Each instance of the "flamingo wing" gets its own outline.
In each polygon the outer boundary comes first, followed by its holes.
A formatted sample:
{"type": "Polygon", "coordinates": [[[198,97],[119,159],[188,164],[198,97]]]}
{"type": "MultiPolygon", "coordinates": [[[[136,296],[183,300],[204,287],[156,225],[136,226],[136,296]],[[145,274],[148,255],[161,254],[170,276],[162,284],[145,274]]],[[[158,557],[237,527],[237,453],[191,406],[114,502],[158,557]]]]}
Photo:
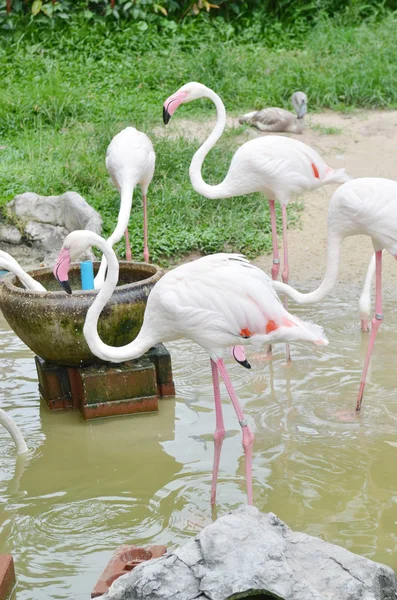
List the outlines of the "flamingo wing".
{"type": "MultiPolygon", "coordinates": [[[[309,332],[308,326],[285,310],[268,276],[240,255],[215,254],[184,265],[166,274],[155,287],[149,296],[148,307],[155,320],[159,315],[159,305],[163,314],[163,321],[175,337],[187,337],[198,343],[211,352],[211,348],[225,347],[238,343],[250,343],[255,337],[260,344],[270,341],[283,341],[287,339],[308,339],[312,341],[322,338],[322,328],[309,332]]],[[[162,326],[157,322],[156,329],[162,326]]]]}

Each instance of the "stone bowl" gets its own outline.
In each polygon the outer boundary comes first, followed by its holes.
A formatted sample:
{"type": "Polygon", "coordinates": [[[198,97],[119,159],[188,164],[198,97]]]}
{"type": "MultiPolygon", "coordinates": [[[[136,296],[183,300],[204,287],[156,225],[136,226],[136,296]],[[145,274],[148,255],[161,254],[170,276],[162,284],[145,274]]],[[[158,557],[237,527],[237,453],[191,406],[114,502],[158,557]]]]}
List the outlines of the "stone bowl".
{"type": "MultiPolygon", "coordinates": [[[[25,344],[36,354],[49,362],[67,366],[83,366],[103,362],[91,353],[83,335],[83,327],[87,311],[98,292],[81,290],[80,277],[80,267],[78,263],[70,265],[69,280],[73,291],[73,295],[68,295],[61,289],[52,272],[52,268],[41,268],[28,273],[49,291],[43,293],[26,290],[15,276],[11,274],[5,276],[0,285],[0,307],[9,325],[25,344]]],[[[98,325],[98,331],[101,338],[105,343],[114,346],[122,346],[134,340],[142,325],[144,312],[148,296],[155,283],[161,278],[163,272],[157,265],[120,261],[119,284],[101,314],[98,325]]],[[[98,271],[100,263],[94,262],[94,274],[98,271]]]]}

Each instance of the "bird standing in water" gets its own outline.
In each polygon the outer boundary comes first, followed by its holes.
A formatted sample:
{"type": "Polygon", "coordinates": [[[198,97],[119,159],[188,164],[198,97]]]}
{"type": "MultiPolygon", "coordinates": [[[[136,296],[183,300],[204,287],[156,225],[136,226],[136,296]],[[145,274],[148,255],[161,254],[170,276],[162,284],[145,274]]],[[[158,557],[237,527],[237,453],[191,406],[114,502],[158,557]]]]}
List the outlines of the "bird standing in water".
{"type": "Polygon", "coordinates": [[[99,316],[116,287],[118,279],[118,263],[110,244],[94,233],[87,231],[75,231],[67,236],[54,268],[54,275],[67,292],[71,293],[68,277],[70,261],[76,258],[90,245],[95,246],[103,252],[108,262],[108,273],[104,283],[88,311],[83,331],[88,345],[93,353],[103,360],[117,363],[139,357],[157,343],[186,338],[200,345],[210,356],[215,403],[216,427],[214,436],[215,448],[211,495],[211,504],[215,503],[220,454],[225,432],[219,386],[219,372],[223,379],[241,427],[246,464],[246,474],[248,503],[252,504],[252,448],[254,437],[248,425],[229,377],[223,358],[225,350],[234,345],[262,344],[291,341],[310,341],[323,346],[328,343],[321,327],[302,321],[286,311],[273,288],[271,279],[242,256],[231,254],[213,254],[182,265],[168,272],[155,284],[148,298],[141,330],[132,342],[122,347],[112,347],[103,343],[98,334],[97,327],[99,316]]]}
{"type": "MultiPolygon", "coordinates": [[[[370,236],[375,252],[376,268],[375,266],[376,286],[375,313],[372,323],[370,338],[364,364],[355,411],[360,411],[362,402],[368,368],[376,336],[383,319],[382,304],[382,253],[385,248],[393,257],[397,259],[397,182],[392,180],[380,178],[361,178],[350,181],[339,187],[332,197],[329,206],[326,272],[323,281],[315,291],[303,294],[291,287],[280,282],[273,282],[274,287],[278,291],[286,294],[299,304],[308,304],[320,301],[332,290],[336,283],[338,275],[341,243],[345,237],[362,234],[370,236]]],[[[370,264],[366,279],[370,279],[372,269],[370,264]]],[[[364,289],[362,298],[369,292],[364,289]]]]}

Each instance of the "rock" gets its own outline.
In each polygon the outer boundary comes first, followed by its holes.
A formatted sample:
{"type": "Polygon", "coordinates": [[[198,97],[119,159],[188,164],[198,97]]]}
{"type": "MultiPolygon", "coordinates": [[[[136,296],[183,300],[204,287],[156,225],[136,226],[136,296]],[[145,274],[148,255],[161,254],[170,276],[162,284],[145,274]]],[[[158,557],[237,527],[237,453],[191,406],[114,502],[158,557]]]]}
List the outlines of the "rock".
{"type": "MultiPolygon", "coordinates": [[[[88,229],[101,235],[102,221],[100,216],[77,192],[67,192],[59,196],[40,196],[35,193],[27,192],[16,197],[6,205],[8,213],[19,223],[19,229],[11,225],[0,225],[0,241],[2,249],[10,252],[24,266],[37,266],[37,262],[51,263],[56,257],[66,235],[71,231],[78,229],[88,229]],[[22,239],[25,243],[21,244],[22,239]]],[[[87,251],[87,258],[93,258],[93,254],[87,251]]]]}
{"type": "Polygon", "coordinates": [[[160,558],[144,563],[114,582],[102,600],[219,600],[243,598],[262,593],[267,597],[285,600],[392,600],[397,598],[397,579],[392,569],[317,538],[291,530],[274,513],[262,514],[254,507],[246,506],[216,521],[179,549],[160,558]]]}
{"type": "Polygon", "coordinates": [[[11,225],[0,225],[0,240],[12,244],[18,244],[22,241],[22,236],[19,230],[15,226],[11,225]]]}

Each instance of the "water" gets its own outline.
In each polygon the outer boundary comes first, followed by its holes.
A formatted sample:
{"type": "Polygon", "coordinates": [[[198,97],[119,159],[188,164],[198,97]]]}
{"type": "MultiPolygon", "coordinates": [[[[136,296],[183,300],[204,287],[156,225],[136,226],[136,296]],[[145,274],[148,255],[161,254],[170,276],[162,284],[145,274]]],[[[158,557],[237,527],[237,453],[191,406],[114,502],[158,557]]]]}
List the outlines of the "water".
{"type": "MultiPolygon", "coordinates": [[[[195,534],[211,522],[210,493],[215,421],[209,361],[204,352],[187,342],[170,343],[178,398],[161,400],[159,413],[84,423],[77,412],[51,413],[40,402],[33,356],[0,317],[0,403],[18,423],[32,452],[31,460],[16,459],[11,437],[0,427],[0,553],[13,553],[18,577],[17,600],[88,598],[95,583],[117,545],[158,543],[173,548],[195,534]]],[[[276,346],[274,360],[268,364],[255,350],[247,350],[253,367],[250,372],[229,360],[231,377],[256,437],[253,456],[254,500],[260,511],[273,511],[293,529],[304,531],[396,568],[397,552],[397,372],[395,365],[397,313],[391,300],[384,301],[385,321],[378,336],[361,417],[352,415],[368,336],[360,333],[356,300],[358,295],[350,290],[317,306],[293,309],[298,314],[325,325],[331,344],[326,348],[304,345],[292,347],[293,364],[285,366],[283,345],[276,346]]],[[[226,436],[223,447],[218,488],[218,516],[246,501],[244,464],[240,427],[223,389],[226,436]]]]}

